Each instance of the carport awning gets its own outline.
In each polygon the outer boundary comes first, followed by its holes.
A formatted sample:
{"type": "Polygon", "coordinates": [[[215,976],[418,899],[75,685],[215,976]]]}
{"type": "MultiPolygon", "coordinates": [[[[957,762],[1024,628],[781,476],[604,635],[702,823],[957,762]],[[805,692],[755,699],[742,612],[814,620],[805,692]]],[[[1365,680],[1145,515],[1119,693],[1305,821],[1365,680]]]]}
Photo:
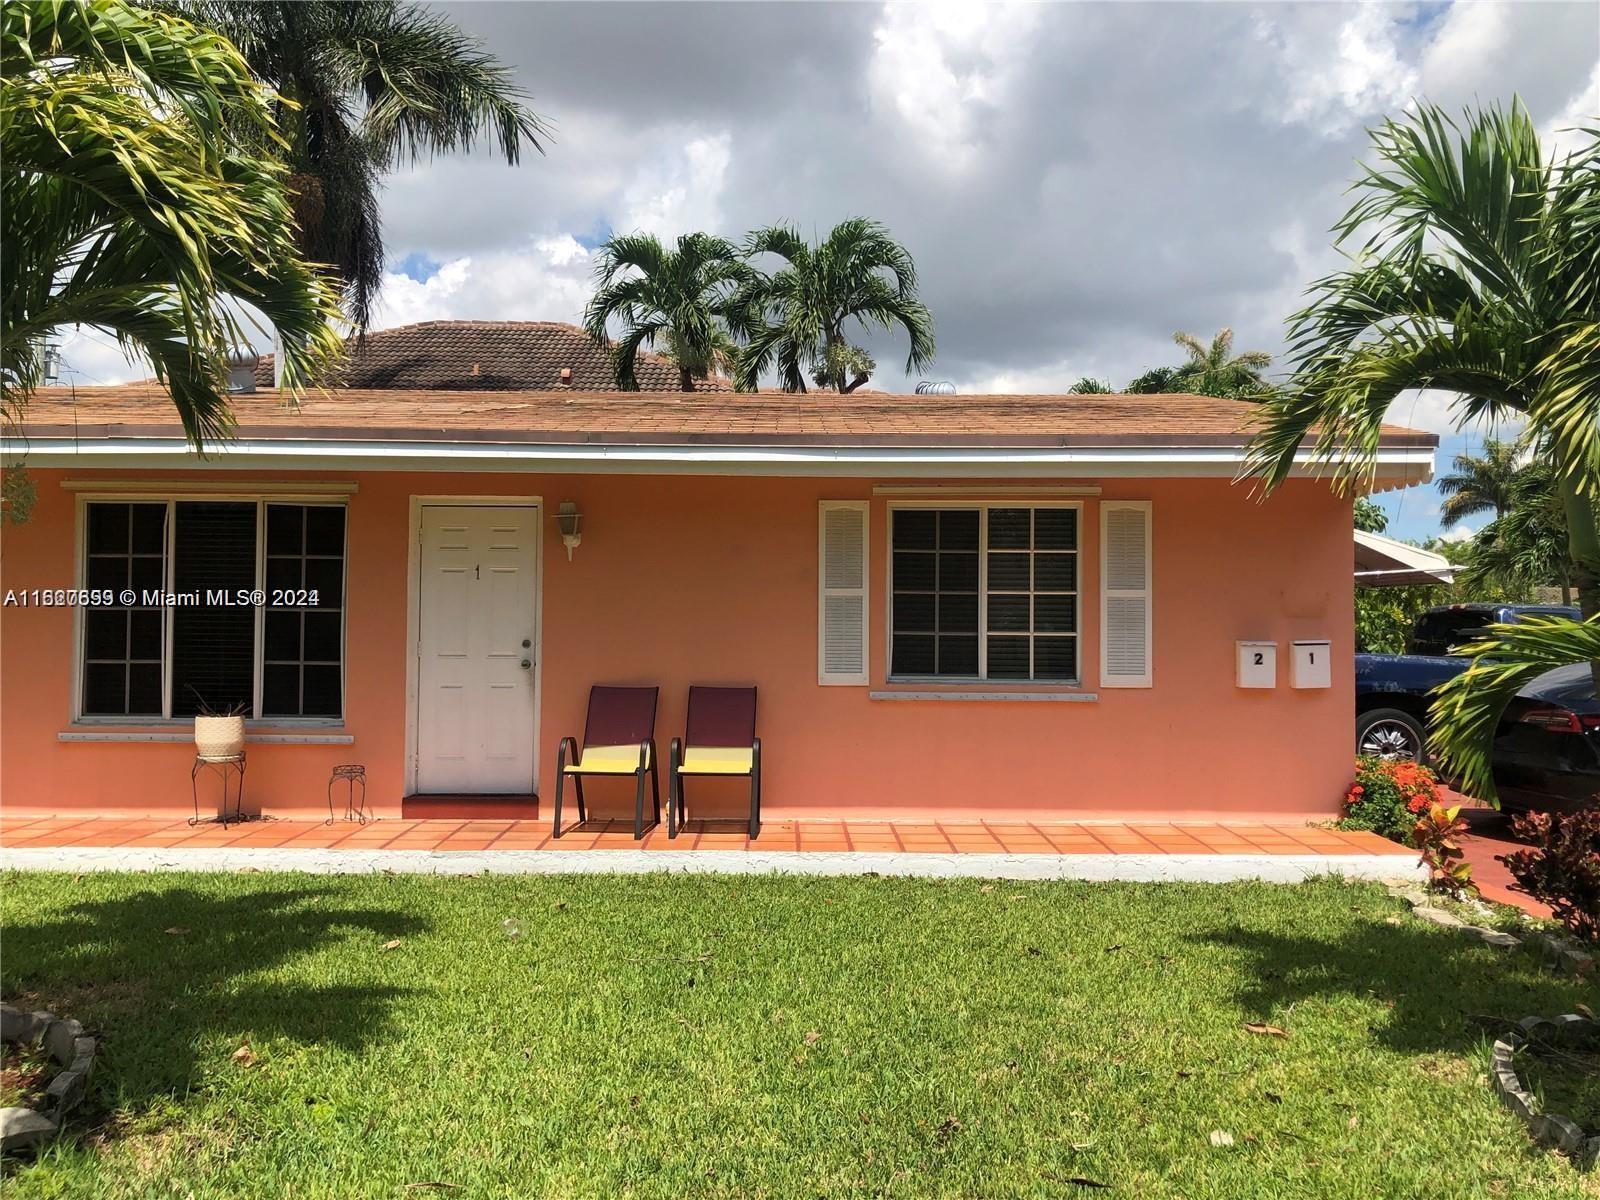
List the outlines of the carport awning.
{"type": "Polygon", "coordinates": [[[1395,586],[1424,585],[1451,582],[1456,568],[1442,555],[1374,533],[1357,530],[1354,535],[1355,581],[1358,586],[1395,586]]]}

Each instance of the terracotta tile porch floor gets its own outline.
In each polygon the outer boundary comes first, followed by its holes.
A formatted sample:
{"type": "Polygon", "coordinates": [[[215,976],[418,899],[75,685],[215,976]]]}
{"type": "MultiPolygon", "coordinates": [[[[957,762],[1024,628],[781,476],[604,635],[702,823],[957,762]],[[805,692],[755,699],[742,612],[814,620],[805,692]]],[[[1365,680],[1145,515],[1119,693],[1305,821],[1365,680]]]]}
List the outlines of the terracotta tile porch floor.
{"type": "Polygon", "coordinates": [[[1296,824],[1215,823],[1210,824],[818,821],[766,821],[755,843],[738,821],[694,821],[673,841],[661,825],[636,843],[627,822],[589,822],[553,839],[548,821],[379,819],[364,825],[291,819],[252,820],[225,828],[212,822],[190,827],[185,820],[0,816],[0,847],[23,849],[107,847],[468,851],[501,850],[702,850],[1022,855],[1216,855],[1311,856],[1384,855],[1414,861],[1416,853],[1370,833],[1337,831],[1296,824]]]}

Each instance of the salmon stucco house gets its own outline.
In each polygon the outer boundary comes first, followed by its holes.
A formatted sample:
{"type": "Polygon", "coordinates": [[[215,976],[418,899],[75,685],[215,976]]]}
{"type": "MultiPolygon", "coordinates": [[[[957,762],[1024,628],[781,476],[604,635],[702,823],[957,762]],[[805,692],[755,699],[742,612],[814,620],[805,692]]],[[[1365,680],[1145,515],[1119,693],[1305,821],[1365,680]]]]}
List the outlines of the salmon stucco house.
{"type": "MultiPolygon", "coordinates": [[[[248,808],[279,814],[323,810],[332,767],[362,763],[376,814],[549,814],[562,738],[582,735],[588,691],[595,684],[658,685],[657,741],[683,733],[690,684],[755,685],[767,817],[1110,818],[1321,818],[1332,814],[1351,773],[1352,707],[1351,501],[1307,473],[1264,501],[1236,480],[1251,406],[1193,395],[824,395],[345,389],[314,394],[292,412],[270,390],[236,397],[237,440],[194,453],[159,387],[45,389],[32,400],[19,443],[38,493],[31,519],[2,532],[0,787],[10,812],[186,814],[191,803],[192,717],[203,707],[247,714],[248,808]],[[100,593],[92,605],[72,604],[74,588],[100,593]]],[[[1427,481],[1436,438],[1391,427],[1377,449],[1377,488],[1427,481]]],[[[632,781],[591,781],[590,809],[632,812],[632,781]]],[[[744,784],[710,780],[702,809],[743,810],[744,784]]]]}

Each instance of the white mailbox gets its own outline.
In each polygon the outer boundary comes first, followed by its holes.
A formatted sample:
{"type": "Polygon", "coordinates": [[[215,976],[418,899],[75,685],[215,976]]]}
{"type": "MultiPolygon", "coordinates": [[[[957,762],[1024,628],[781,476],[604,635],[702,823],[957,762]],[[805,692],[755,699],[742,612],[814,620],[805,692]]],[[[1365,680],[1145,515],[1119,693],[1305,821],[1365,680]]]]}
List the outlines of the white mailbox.
{"type": "Polygon", "coordinates": [[[1291,687],[1298,689],[1331,688],[1331,665],[1330,642],[1325,640],[1299,640],[1291,642],[1291,687]]]}
{"type": "Polygon", "coordinates": [[[1276,687],[1276,643],[1271,641],[1238,641],[1237,645],[1237,685],[1242,688],[1270,689],[1276,687]]]}

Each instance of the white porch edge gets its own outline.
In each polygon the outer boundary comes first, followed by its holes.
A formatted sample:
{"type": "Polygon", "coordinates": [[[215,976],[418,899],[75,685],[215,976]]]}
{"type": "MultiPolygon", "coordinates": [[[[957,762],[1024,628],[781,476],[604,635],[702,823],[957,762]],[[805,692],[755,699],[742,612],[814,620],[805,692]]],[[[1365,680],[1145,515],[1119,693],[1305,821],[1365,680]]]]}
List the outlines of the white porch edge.
{"type": "MultiPolygon", "coordinates": [[[[580,443],[279,439],[243,438],[215,446],[203,457],[181,439],[130,437],[93,438],[35,437],[27,441],[28,462],[35,467],[198,469],[236,468],[412,470],[835,476],[1016,476],[1101,477],[1236,476],[1244,463],[1244,449],[1230,446],[926,447],[580,443]]],[[[1427,447],[1381,448],[1374,459],[1378,486],[1385,488],[1430,480],[1435,452],[1427,447]]],[[[1328,467],[1302,451],[1292,474],[1300,476],[1326,475],[1328,467]]]]}
{"type": "Polygon", "coordinates": [[[908,853],[683,850],[532,850],[438,851],[241,848],[24,847],[0,850],[0,869],[52,871],[153,871],[235,872],[246,869],[331,874],[386,873],[436,875],[506,874],[510,875],[692,873],[854,876],[874,874],[906,877],[1216,883],[1249,880],[1290,883],[1324,875],[1363,880],[1424,879],[1426,870],[1409,856],[1352,853],[1345,855],[1099,854],[930,854],[908,853]]]}

